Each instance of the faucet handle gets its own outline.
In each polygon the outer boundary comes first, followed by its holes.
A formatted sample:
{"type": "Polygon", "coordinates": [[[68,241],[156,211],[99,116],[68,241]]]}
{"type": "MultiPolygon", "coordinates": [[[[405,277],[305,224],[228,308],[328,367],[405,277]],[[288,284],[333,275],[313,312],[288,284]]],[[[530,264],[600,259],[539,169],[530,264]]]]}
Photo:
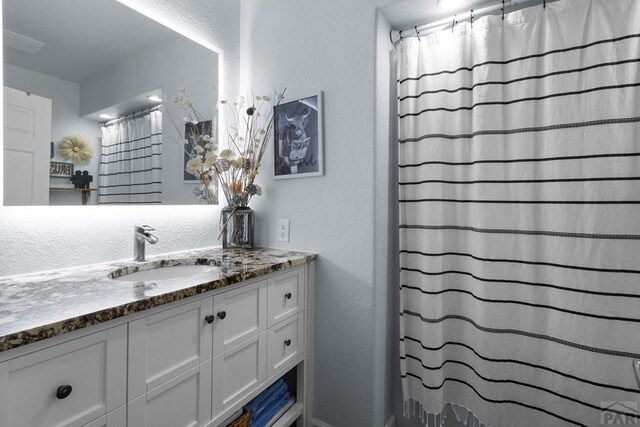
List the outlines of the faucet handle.
{"type": "Polygon", "coordinates": [[[149,232],[154,231],[156,230],[152,227],[148,225],[134,225],[134,230],[137,232],[149,232]]]}

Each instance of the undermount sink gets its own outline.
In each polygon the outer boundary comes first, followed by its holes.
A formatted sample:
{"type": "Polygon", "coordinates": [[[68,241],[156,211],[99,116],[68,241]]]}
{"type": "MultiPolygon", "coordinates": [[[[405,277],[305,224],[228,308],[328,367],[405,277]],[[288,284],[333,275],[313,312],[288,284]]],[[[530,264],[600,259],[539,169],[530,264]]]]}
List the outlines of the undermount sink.
{"type": "Polygon", "coordinates": [[[118,277],[113,277],[115,275],[112,273],[112,279],[118,281],[136,282],[145,281],[157,281],[184,278],[200,274],[215,272],[219,267],[208,265],[179,265],[177,266],[173,266],[159,267],[126,274],[124,273],[118,277]]]}

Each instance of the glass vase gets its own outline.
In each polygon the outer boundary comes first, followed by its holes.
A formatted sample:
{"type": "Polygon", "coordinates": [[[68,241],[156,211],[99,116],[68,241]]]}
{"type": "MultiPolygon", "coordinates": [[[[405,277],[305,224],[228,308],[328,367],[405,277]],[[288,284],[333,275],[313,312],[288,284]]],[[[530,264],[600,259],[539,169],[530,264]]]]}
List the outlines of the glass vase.
{"type": "Polygon", "coordinates": [[[222,209],[222,244],[224,249],[231,248],[253,248],[253,211],[248,207],[236,207],[228,206],[222,209]]]}

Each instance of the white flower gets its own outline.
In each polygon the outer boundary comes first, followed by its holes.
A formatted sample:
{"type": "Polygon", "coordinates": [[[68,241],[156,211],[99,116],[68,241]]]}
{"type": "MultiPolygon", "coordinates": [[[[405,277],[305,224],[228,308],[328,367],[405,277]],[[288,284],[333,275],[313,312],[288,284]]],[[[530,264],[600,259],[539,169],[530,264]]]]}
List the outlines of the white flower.
{"type": "Polygon", "coordinates": [[[269,102],[271,100],[268,96],[264,96],[261,98],[265,101],[269,102]]]}
{"type": "Polygon", "coordinates": [[[197,120],[193,120],[191,123],[194,125],[197,125],[199,122],[197,120]]]}
{"type": "Polygon", "coordinates": [[[207,150],[211,150],[213,148],[213,144],[209,143],[207,143],[206,145],[205,143],[205,147],[207,150]]]}
{"type": "Polygon", "coordinates": [[[205,141],[209,141],[211,140],[211,136],[209,135],[205,135],[201,138],[205,141]]]}
{"type": "Polygon", "coordinates": [[[180,142],[179,140],[180,144],[185,145],[188,143],[188,140],[183,138],[182,140],[181,138],[180,142]]]}
{"type": "Polygon", "coordinates": [[[191,159],[187,162],[186,168],[187,172],[194,174],[197,174],[202,172],[203,171],[203,167],[204,165],[201,157],[199,156],[198,156],[191,159]]]}
{"type": "Polygon", "coordinates": [[[198,154],[202,154],[204,151],[203,147],[199,145],[196,145],[195,150],[198,154]]]}
{"type": "Polygon", "coordinates": [[[233,151],[229,149],[225,149],[220,152],[220,157],[223,158],[228,158],[233,157],[233,151]]]}
{"type": "Polygon", "coordinates": [[[257,96],[254,98],[258,101],[262,100],[262,97],[261,96],[257,96]]]}
{"type": "Polygon", "coordinates": [[[213,166],[215,163],[217,159],[217,156],[215,152],[210,152],[212,151],[205,153],[205,163],[210,166],[213,166]]]}

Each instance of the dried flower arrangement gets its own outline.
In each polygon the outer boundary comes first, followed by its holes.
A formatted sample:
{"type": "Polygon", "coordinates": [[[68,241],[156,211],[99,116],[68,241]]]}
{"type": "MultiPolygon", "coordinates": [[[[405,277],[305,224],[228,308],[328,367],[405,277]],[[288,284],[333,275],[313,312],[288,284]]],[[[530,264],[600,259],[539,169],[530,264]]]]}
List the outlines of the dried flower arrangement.
{"type": "MultiPolygon", "coordinates": [[[[253,96],[249,99],[242,97],[233,102],[225,100],[220,101],[221,106],[225,108],[227,148],[218,153],[218,145],[212,131],[198,125],[204,118],[194,106],[185,89],[181,89],[174,101],[182,110],[185,115],[184,119],[187,123],[191,123],[189,139],[185,138],[180,141],[185,147],[185,151],[190,158],[186,166],[186,171],[199,179],[205,198],[212,204],[214,187],[219,181],[229,207],[247,207],[253,196],[259,196],[262,192],[261,188],[254,182],[272,134],[274,125],[273,106],[278,105],[283,98],[285,90],[273,97],[265,96],[253,96]]],[[[171,118],[176,129],[180,132],[175,121],[171,118]]]]}

